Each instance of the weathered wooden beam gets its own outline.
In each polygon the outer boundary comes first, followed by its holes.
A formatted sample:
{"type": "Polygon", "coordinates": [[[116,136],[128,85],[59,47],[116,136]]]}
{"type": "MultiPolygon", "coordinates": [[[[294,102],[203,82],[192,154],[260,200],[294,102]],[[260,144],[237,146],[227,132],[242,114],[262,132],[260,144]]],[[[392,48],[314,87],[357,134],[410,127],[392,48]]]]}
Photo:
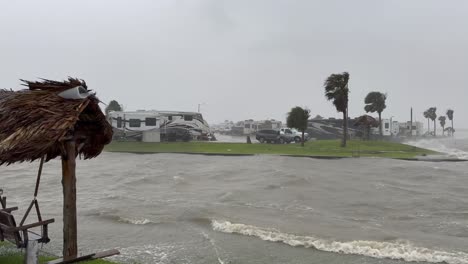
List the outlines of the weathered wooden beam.
{"type": "Polygon", "coordinates": [[[65,260],[77,258],[76,257],[78,253],[77,240],[77,221],[76,198],[76,152],[75,154],[76,144],[74,140],[68,140],[63,143],[66,155],[62,155],[62,183],[64,200],[63,209],[63,256],[65,260]]]}
{"type": "Polygon", "coordinates": [[[66,260],[62,259],[58,259],[47,262],[47,264],[63,264],[74,263],[83,261],[99,259],[116,255],[120,254],[119,250],[114,249],[101,252],[80,256],[74,259],[66,260]]]}

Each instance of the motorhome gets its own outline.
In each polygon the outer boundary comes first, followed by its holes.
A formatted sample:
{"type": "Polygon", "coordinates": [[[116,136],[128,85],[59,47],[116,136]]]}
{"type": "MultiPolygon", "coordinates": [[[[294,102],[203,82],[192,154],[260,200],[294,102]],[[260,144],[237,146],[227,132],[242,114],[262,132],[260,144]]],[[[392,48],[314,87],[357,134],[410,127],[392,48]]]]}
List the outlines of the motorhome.
{"type": "Polygon", "coordinates": [[[115,133],[117,137],[131,138],[132,137],[139,138],[144,131],[153,131],[161,134],[161,140],[175,140],[179,139],[188,140],[212,140],[213,136],[211,132],[208,124],[203,118],[202,113],[192,112],[171,111],[141,110],[136,111],[111,111],[108,115],[108,119],[114,129],[118,133],[115,133]]]}

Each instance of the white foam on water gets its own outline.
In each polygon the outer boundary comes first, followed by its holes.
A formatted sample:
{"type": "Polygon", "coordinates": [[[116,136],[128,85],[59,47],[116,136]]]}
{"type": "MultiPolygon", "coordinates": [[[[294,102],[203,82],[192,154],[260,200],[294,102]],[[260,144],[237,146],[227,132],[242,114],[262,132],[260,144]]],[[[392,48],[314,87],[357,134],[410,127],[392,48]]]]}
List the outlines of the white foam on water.
{"type": "Polygon", "coordinates": [[[208,233],[202,232],[201,233],[205,239],[206,239],[210,242],[214,249],[216,254],[217,258],[219,264],[225,264],[225,262],[221,259],[219,250],[215,243],[215,240],[208,236],[210,235],[206,234],[208,233]]]}
{"type": "Polygon", "coordinates": [[[468,152],[458,148],[454,146],[453,145],[455,141],[451,141],[451,139],[424,139],[422,140],[421,140],[406,142],[406,144],[414,146],[421,148],[429,149],[435,151],[446,154],[450,157],[461,159],[468,159],[468,152]]]}
{"type": "Polygon", "coordinates": [[[148,219],[144,218],[129,218],[119,217],[119,221],[122,222],[130,224],[139,225],[144,225],[152,223],[154,223],[148,219]]]}
{"type": "Polygon", "coordinates": [[[143,260],[149,263],[160,264],[164,264],[169,263],[168,252],[172,250],[172,247],[153,245],[142,245],[138,246],[123,248],[119,248],[120,254],[109,258],[110,260],[122,263],[140,263],[139,261],[143,260]],[[135,262],[136,259],[139,262],[135,262]]]}
{"type": "Polygon", "coordinates": [[[385,258],[409,261],[439,263],[444,262],[450,264],[468,264],[468,253],[462,252],[449,252],[438,250],[434,250],[422,247],[415,246],[408,242],[390,242],[368,241],[361,240],[344,242],[338,241],[331,241],[309,236],[305,236],[283,233],[276,229],[258,227],[244,224],[213,220],[212,225],[213,230],[226,233],[230,233],[256,237],[266,241],[279,242],[295,247],[301,246],[307,248],[314,248],[318,250],[343,254],[361,255],[381,259],[385,258]]]}

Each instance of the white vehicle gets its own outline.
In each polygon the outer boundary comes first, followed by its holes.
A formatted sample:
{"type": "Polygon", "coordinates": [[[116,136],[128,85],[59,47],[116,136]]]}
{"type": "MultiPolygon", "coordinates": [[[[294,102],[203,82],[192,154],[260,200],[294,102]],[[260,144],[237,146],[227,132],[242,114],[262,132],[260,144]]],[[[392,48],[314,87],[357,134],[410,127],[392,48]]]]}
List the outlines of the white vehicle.
{"type": "MultiPolygon", "coordinates": [[[[280,130],[280,134],[285,135],[289,135],[293,138],[296,143],[300,143],[302,138],[302,132],[298,131],[297,129],[291,128],[281,128],[280,130]]],[[[305,132],[304,135],[304,140],[307,141],[309,136],[307,132],[305,132]]]]}
{"type": "Polygon", "coordinates": [[[189,137],[192,139],[207,140],[211,140],[212,136],[208,123],[205,121],[200,113],[194,112],[166,111],[149,111],[141,110],[139,111],[129,111],[125,112],[121,111],[111,111],[108,115],[109,121],[115,130],[124,132],[126,134],[138,134],[144,131],[155,130],[165,137],[169,137],[169,134],[175,134],[179,137],[189,137]]]}

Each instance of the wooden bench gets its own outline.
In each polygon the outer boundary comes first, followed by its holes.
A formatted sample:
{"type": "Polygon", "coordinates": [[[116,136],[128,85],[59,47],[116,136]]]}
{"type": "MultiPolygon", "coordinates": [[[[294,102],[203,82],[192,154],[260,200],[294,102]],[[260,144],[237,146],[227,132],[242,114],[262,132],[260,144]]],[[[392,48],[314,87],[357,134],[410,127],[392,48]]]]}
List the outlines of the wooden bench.
{"type": "Polygon", "coordinates": [[[50,240],[48,236],[48,224],[53,223],[55,219],[51,219],[30,224],[19,226],[16,225],[16,222],[11,212],[18,208],[14,207],[13,208],[0,209],[0,241],[8,240],[13,243],[19,248],[27,248],[29,240],[33,240],[42,243],[48,243],[50,240]],[[35,233],[28,230],[36,227],[41,227],[41,235],[35,233]]]}

